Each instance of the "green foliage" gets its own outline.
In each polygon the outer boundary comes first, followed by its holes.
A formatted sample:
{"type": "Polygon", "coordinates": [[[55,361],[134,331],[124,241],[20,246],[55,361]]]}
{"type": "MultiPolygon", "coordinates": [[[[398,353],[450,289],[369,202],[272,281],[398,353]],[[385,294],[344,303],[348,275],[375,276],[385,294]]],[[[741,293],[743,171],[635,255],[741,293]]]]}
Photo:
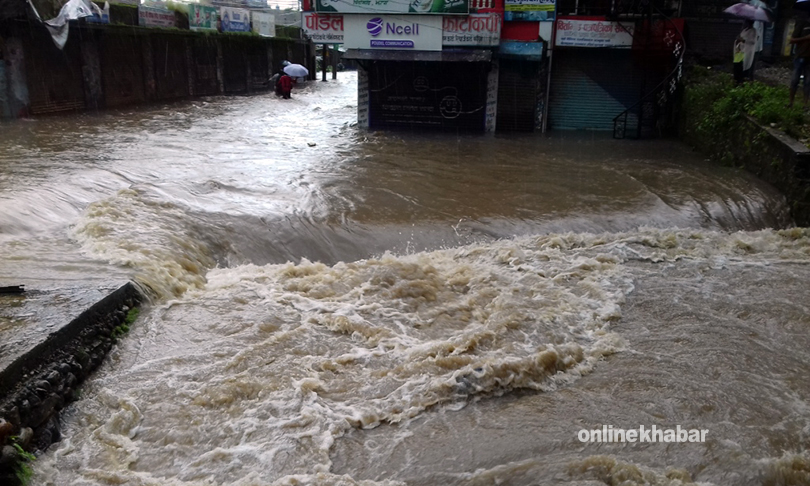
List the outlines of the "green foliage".
{"type": "Polygon", "coordinates": [[[276,25],[276,38],[293,39],[301,39],[301,28],[293,26],[286,26],[276,25]]]}
{"type": "Polygon", "coordinates": [[[188,4],[178,2],[168,1],[165,5],[166,8],[171,11],[178,12],[188,15],[189,11],[189,7],[188,4]]]}
{"type": "Polygon", "coordinates": [[[19,462],[14,468],[17,479],[21,485],[25,486],[29,485],[33,477],[33,470],[30,465],[24,462],[19,462]]]}
{"type": "Polygon", "coordinates": [[[16,442],[19,438],[17,437],[12,437],[13,442],[13,446],[17,452],[18,455],[21,460],[15,464],[14,468],[15,474],[20,484],[24,486],[30,484],[33,477],[33,470],[29,463],[36,460],[36,456],[33,454],[24,450],[20,444],[16,442]]]}
{"type": "Polygon", "coordinates": [[[139,314],[139,310],[137,307],[133,307],[133,308],[129,310],[125,318],[125,324],[127,325],[131,325],[137,318],[139,314]]]}
{"type": "MultiPolygon", "coordinates": [[[[775,87],[756,82],[736,85],[730,75],[723,73],[717,73],[705,68],[692,68],[685,84],[684,105],[687,117],[693,123],[683,128],[701,144],[709,148],[719,160],[726,162],[734,160],[733,151],[735,144],[744,143],[747,139],[740,140],[740,131],[745,125],[742,120],[745,115],[751,116],[761,124],[779,129],[796,138],[800,138],[806,119],[803,110],[799,107],[787,108],[789,93],[787,87],[775,87]]],[[[753,143],[761,143],[760,139],[753,143]]]]}
{"type": "Polygon", "coordinates": [[[130,329],[129,325],[125,324],[122,324],[113,329],[111,336],[113,340],[117,342],[119,338],[128,333],[130,329]]]}
{"type": "Polygon", "coordinates": [[[23,460],[28,461],[32,461],[36,460],[36,456],[33,454],[24,450],[20,444],[14,441],[13,446],[17,452],[17,453],[23,460]]]}
{"type": "Polygon", "coordinates": [[[139,314],[139,309],[136,307],[134,307],[128,311],[126,315],[123,323],[113,329],[111,337],[114,341],[118,341],[118,339],[130,331],[130,326],[137,318],[139,314]]]}

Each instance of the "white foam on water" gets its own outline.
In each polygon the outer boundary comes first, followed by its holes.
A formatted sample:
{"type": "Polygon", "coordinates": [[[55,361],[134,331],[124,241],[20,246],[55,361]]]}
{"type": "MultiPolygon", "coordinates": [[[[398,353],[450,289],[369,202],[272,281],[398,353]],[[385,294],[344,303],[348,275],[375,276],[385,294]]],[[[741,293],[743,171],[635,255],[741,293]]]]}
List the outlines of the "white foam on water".
{"type": "Polygon", "coordinates": [[[213,247],[202,236],[206,225],[192,220],[186,211],[174,204],[149,200],[137,190],[132,188],[119,191],[115,196],[91,203],[73,230],[73,234],[87,252],[116,264],[128,266],[135,270],[134,279],[152,289],[161,299],[180,295],[191,288],[201,288],[205,283],[205,273],[216,264],[213,247]],[[148,231],[135,231],[134,228],[148,226],[148,231]]]}
{"type": "MultiPolygon", "coordinates": [[[[725,265],[766,265],[777,261],[810,261],[810,231],[796,230],[728,234],[688,230],[647,230],[618,234],[568,234],[526,238],[404,256],[390,256],[329,266],[304,260],[298,264],[214,268],[176,300],[156,306],[139,321],[100,375],[91,381],[87,398],[69,409],[68,442],[44,456],[38,468],[41,484],[372,484],[332,474],[330,454],[334,441],[353,428],[371,428],[383,423],[407,423],[440,406],[451,411],[480,397],[495,397],[514,390],[553,391],[592,371],[602,358],[626,348],[625,340],[613,329],[632,284],[628,263],[634,260],[672,263],[682,259],[700,259],[725,265]]],[[[143,257],[164,258],[181,245],[143,257]]]]}

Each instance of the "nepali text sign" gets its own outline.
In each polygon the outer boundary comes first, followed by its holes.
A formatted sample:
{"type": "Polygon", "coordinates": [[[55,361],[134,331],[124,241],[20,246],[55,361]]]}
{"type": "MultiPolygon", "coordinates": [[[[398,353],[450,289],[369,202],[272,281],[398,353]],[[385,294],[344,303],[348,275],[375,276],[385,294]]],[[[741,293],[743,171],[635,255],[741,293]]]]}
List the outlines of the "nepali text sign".
{"type": "Polygon", "coordinates": [[[551,12],[555,11],[556,0],[504,0],[504,11],[544,11],[551,12]]]}
{"type": "Polygon", "coordinates": [[[504,20],[509,21],[553,21],[555,17],[556,0],[504,0],[504,20]]]}
{"type": "Polygon", "coordinates": [[[212,7],[195,4],[189,4],[189,26],[191,30],[217,30],[217,12],[216,8],[212,7]]]}
{"type": "Polygon", "coordinates": [[[261,36],[268,37],[275,37],[275,17],[272,13],[255,12],[251,12],[252,24],[252,30],[261,36]]]}
{"type": "Polygon", "coordinates": [[[367,49],[442,51],[442,18],[437,16],[353,15],[344,17],[345,30],[344,35],[344,44],[346,48],[367,49]]]}
{"type": "Polygon", "coordinates": [[[483,14],[472,14],[468,16],[447,16],[443,17],[443,45],[448,46],[498,46],[500,37],[502,21],[501,15],[497,13],[487,13],[483,14]]]}
{"type": "Polygon", "coordinates": [[[469,12],[469,0],[315,0],[315,8],[316,12],[335,13],[357,13],[368,14],[381,13],[404,14],[465,14],[469,12]]]}
{"type": "Polygon", "coordinates": [[[302,17],[302,25],[304,32],[313,42],[323,44],[340,44],[344,42],[344,19],[342,15],[330,14],[322,14],[311,12],[303,12],[302,17]]]}
{"type": "Polygon", "coordinates": [[[139,22],[139,26],[148,27],[153,27],[170,28],[175,27],[175,16],[174,12],[164,8],[141,6],[138,7],[139,22]]]}
{"type": "Polygon", "coordinates": [[[224,32],[248,32],[251,30],[250,23],[250,13],[248,10],[244,9],[229,7],[220,7],[220,15],[222,30],[224,32]]]}
{"type": "Polygon", "coordinates": [[[561,19],[557,21],[555,45],[563,47],[631,47],[633,43],[634,24],[613,22],[602,20],[577,20],[573,19],[561,19]]]}

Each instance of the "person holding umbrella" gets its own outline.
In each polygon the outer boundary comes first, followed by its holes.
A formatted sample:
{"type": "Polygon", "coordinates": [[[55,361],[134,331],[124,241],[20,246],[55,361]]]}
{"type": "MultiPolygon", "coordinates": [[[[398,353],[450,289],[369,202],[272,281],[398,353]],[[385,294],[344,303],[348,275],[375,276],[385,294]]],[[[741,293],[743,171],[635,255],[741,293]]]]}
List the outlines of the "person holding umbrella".
{"type": "Polygon", "coordinates": [[[282,75],[278,82],[284,99],[290,99],[290,94],[295,81],[294,78],[302,78],[308,75],[308,70],[303,66],[299,64],[293,64],[288,62],[282,69],[282,75]]]}
{"type": "Polygon", "coordinates": [[[735,81],[739,84],[743,82],[744,78],[748,76],[753,80],[753,75],[755,51],[757,40],[757,34],[752,20],[745,19],[743,29],[735,40],[735,44],[734,48],[735,54],[734,75],[735,81]],[[742,54],[742,61],[738,62],[739,54],[742,54]]]}
{"type": "Polygon", "coordinates": [[[760,39],[753,22],[771,22],[772,18],[769,10],[765,4],[759,0],[748,0],[748,2],[737,3],[724,10],[724,12],[744,20],[743,29],[735,40],[734,48],[735,56],[734,72],[736,82],[741,83],[746,74],[753,80],[754,61],[760,39]],[[742,63],[736,61],[742,52],[742,63]]]}
{"type": "Polygon", "coordinates": [[[291,99],[291,92],[293,85],[293,81],[291,76],[285,72],[279,79],[278,83],[281,93],[283,99],[291,99]]]}

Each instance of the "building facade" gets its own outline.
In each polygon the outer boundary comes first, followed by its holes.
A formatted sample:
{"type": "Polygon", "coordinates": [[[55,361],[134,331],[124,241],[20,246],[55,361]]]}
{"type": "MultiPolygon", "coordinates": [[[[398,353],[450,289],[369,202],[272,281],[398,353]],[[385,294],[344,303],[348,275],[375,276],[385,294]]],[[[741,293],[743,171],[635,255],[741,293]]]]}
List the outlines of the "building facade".
{"type": "Polygon", "coordinates": [[[348,50],[344,57],[354,59],[360,64],[358,88],[358,124],[374,129],[419,128],[473,132],[516,131],[544,131],[548,129],[614,130],[639,136],[652,129],[675,91],[664,85],[679,76],[684,49],[684,24],[669,4],[608,2],[591,0],[467,0],[305,0],[302,27],[306,35],[316,43],[341,44],[348,50]]]}

